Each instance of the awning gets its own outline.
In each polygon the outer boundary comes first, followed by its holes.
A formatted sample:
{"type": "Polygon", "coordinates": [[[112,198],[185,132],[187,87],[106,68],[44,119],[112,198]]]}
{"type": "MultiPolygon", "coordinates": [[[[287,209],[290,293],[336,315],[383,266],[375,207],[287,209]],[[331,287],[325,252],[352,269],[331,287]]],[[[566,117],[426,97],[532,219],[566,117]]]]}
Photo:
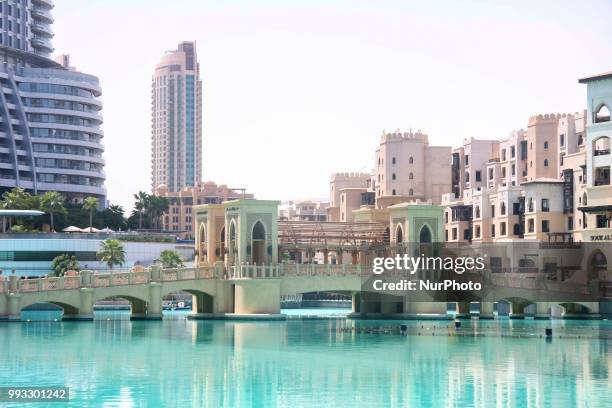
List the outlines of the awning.
{"type": "Polygon", "coordinates": [[[612,212],[612,205],[600,205],[596,206],[586,206],[578,207],[578,210],[582,211],[584,213],[597,213],[608,212],[612,212]]]}

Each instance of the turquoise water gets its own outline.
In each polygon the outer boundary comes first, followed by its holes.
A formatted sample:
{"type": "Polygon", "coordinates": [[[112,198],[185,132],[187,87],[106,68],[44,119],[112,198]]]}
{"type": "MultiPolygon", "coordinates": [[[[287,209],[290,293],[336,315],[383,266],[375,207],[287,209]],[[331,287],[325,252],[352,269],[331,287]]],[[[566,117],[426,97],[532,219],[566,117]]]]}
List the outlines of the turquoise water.
{"type": "Polygon", "coordinates": [[[398,321],[307,320],[291,319],[282,322],[188,321],[183,313],[171,312],[164,321],[135,321],[111,319],[114,315],[98,316],[95,322],[32,322],[0,324],[0,386],[63,385],[70,387],[72,407],[104,406],[109,407],[240,407],[301,406],[372,407],[382,406],[505,407],[599,407],[610,406],[612,388],[612,323],[607,321],[463,321],[458,333],[449,322],[408,321],[410,335],[382,334],[384,330],[397,330],[398,321]],[[540,337],[547,325],[553,327],[555,337],[550,341],[540,337]]]}

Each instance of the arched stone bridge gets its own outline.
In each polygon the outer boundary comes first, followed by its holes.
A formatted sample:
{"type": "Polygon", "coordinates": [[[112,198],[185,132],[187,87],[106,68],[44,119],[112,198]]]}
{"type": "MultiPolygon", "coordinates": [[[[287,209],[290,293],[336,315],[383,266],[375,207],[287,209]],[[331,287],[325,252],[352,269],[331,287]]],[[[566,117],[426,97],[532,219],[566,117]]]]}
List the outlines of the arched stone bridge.
{"type": "MultiPolygon", "coordinates": [[[[380,299],[376,300],[361,298],[363,277],[371,273],[361,264],[320,265],[314,264],[243,265],[226,268],[218,261],[215,265],[176,269],[161,269],[156,266],[141,272],[129,272],[94,274],[90,271],[82,271],[79,276],[72,276],[36,279],[19,279],[12,275],[8,281],[0,282],[0,319],[20,320],[22,309],[36,303],[52,303],[64,310],[64,319],[81,320],[93,320],[93,305],[100,300],[119,297],[131,302],[133,318],[162,319],[162,298],[168,294],[181,291],[191,293],[193,297],[194,316],[204,318],[260,317],[269,318],[280,317],[280,300],[282,296],[313,292],[341,292],[352,295],[354,316],[371,316],[392,315],[396,317],[445,317],[447,313],[447,302],[442,302],[426,296],[395,298],[390,301],[380,299]]],[[[504,299],[510,303],[514,314],[522,314],[525,307],[531,304],[535,305],[534,315],[549,316],[552,306],[563,302],[564,296],[558,297],[559,302],[535,302],[544,287],[535,284],[533,279],[525,279],[518,274],[510,275],[494,276],[494,289],[489,291],[480,306],[481,317],[493,317],[493,303],[504,299]]],[[[568,303],[576,303],[575,293],[583,293],[586,300],[594,288],[584,285],[566,296],[568,303]]],[[[594,314],[599,313],[598,302],[578,302],[594,314]]],[[[555,292],[562,290],[548,284],[543,289],[555,292]]]]}

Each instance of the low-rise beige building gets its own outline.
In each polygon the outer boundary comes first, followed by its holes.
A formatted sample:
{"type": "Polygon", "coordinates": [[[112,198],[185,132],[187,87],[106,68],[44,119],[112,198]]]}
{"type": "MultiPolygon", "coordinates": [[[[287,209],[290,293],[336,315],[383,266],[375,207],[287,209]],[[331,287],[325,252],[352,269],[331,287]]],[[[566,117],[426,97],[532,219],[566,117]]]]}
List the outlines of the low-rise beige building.
{"type": "Polygon", "coordinates": [[[195,221],[192,215],[192,206],[203,204],[220,204],[229,200],[248,198],[254,198],[253,194],[247,194],[244,189],[233,189],[223,184],[219,185],[213,182],[210,181],[197,184],[195,187],[185,187],[180,191],[172,192],[164,185],[159,186],[155,191],[155,195],[169,199],[169,208],[167,212],[162,215],[163,225],[163,230],[176,232],[177,235],[186,238],[193,238],[195,221]]]}

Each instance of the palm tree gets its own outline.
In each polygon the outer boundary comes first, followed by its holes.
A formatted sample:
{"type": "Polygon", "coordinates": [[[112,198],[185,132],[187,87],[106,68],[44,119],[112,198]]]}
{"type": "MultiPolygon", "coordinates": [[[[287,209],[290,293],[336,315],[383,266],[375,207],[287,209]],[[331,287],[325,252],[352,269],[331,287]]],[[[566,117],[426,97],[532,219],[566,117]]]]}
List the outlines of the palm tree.
{"type": "Polygon", "coordinates": [[[97,253],[97,256],[100,261],[107,264],[108,268],[112,270],[114,265],[122,266],[125,262],[125,251],[121,242],[115,239],[108,239],[100,243],[100,248],[97,253]]]}
{"type": "Polygon", "coordinates": [[[165,250],[160,253],[159,260],[164,268],[175,268],[183,266],[183,260],[179,254],[179,253],[173,250],[165,250]]]}
{"type": "Polygon", "coordinates": [[[53,191],[49,191],[44,194],[40,200],[41,204],[41,209],[49,213],[50,217],[50,221],[51,231],[55,231],[54,228],[54,213],[65,213],[66,211],[64,204],[64,197],[60,193],[53,191]]]}
{"type": "MultiPolygon", "coordinates": [[[[33,204],[32,200],[32,196],[26,191],[23,188],[17,187],[9,191],[5,192],[2,196],[2,201],[0,205],[3,209],[33,209],[29,207],[33,204]]],[[[12,217],[9,217],[9,230],[12,226],[12,217]]]]}
{"type": "Polygon", "coordinates": [[[95,197],[90,196],[85,199],[83,204],[83,208],[87,211],[89,212],[89,229],[91,233],[93,226],[93,213],[96,209],[98,205],[98,199],[95,197]]]}
{"type": "Polygon", "coordinates": [[[138,211],[139,217],[139,229],[142,229],[142,222],[143,212],[145,211],[149,197],[147,193],[143,191],[139,191],[137,194],[133,194],[136,201],[134,206],[137,211],[138,211]]]}
{"type": "Polygon", "coordinates": [[[159,219],[163,213],[168,211],[169,205],[169,201],[166,197],[153,196],[149,196],[149,208],[151,219],[152,224],[152,228],[159,229],[159,219]]]}

